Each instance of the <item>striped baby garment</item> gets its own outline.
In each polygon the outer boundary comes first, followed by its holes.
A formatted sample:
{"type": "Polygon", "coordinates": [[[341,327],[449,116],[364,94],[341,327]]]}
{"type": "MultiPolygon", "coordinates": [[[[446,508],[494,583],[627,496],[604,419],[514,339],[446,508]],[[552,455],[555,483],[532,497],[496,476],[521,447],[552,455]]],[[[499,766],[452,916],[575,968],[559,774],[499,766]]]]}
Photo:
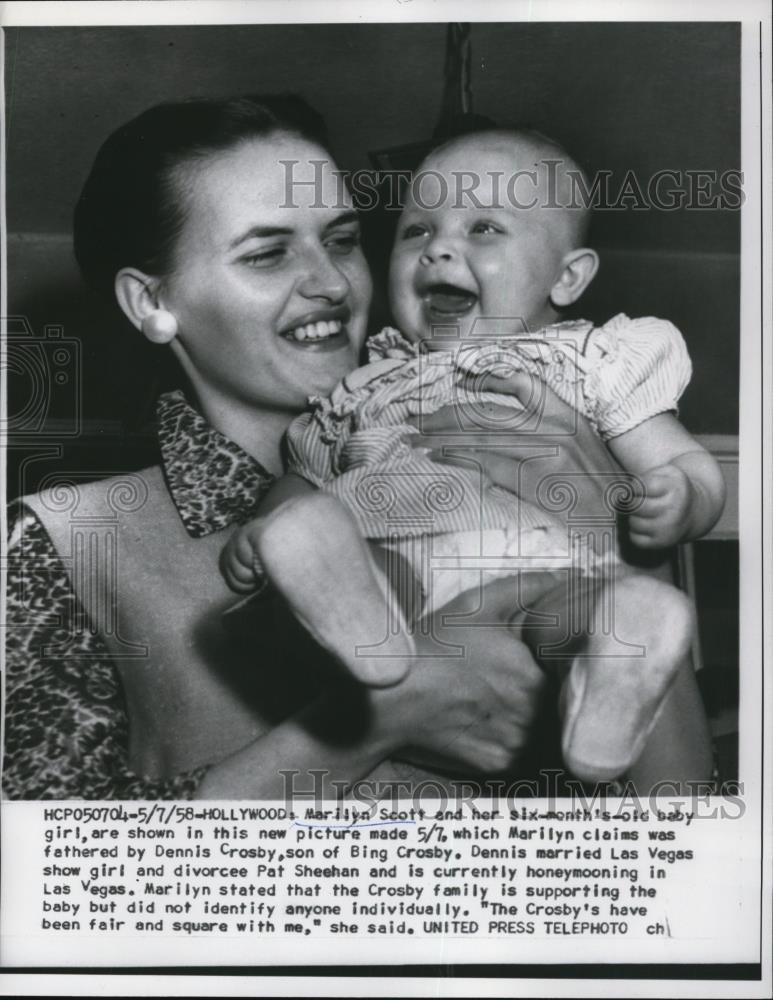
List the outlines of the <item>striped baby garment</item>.
{"type": "Polygon", "coordinates": [[[418,431],[405,420],[429,414],[451,402],[457,405],[462,451],[466,434],[482,428],[481,410],[492,402],[512,410],[512,418],[501,423],[501,441],[537,434],[540,399],[532,400],[525,409],[513,396],[475,391],[475,377],[494,371],[502,375],[525,369],[586,417],[603,441],[618,436],[659,413],[673,411],[691,376],[691,363],[681,334],[671,323],[655,318],[630,319],[622,313],[598,329],[586,320],[560,322],[535,332],[496,340],[475,337],[465,342],[450,341],[447,349],[422,350],[388,327],[368,342],[370,363],[348,375],[327,398],[311,398],[309,410],[292,423],[287,437],[289,469],[338,498],[352,511],[364,536],[378,539],[483,530],[517,524],[521,531],[558,525],[551,512],[491,483],[471,457],[470,468],[437,465],[422,449],[410,447],[409,438],[418,431]]]}

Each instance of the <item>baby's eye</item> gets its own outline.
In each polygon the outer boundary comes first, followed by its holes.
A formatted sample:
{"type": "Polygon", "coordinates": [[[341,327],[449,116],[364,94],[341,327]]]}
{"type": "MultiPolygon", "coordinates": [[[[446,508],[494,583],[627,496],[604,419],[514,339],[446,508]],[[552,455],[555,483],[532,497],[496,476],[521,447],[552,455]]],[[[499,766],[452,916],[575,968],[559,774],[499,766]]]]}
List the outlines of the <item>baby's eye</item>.
{"type": "Polygon", "coordinates": [[[427,227],[417,223],[407,225],[402,231],[401,234],[401,240],[409,240],[424,237],[428,232],[427,227]]]}
{"type": "Polygon", "coordinates": [[[359,231],[345,231],[331,238],[326,242],[326,246],[334,252],[341,255],[345,255],[349,254],[359,247],[361,241],[359,231]]]}
{"type": "Polygon", "coordinates": [[[474,224],[471,231],[475,234],[487,235],[497,233],[502,233],[502,228],[488,221],[481,221],[474,224]]]}

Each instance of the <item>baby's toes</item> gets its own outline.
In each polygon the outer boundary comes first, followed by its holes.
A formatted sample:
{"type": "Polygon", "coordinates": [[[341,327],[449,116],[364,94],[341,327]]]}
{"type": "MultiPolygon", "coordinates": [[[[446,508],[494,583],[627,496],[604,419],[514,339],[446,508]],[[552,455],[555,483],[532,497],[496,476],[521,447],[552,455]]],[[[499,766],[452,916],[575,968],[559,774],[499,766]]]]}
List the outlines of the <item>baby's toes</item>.
{"type": "Polygon", "coordinates": [[[229,588],[239,593],[248,592],[256,588],[256,578],[252,565],[245,565],[232,553],[223,558],[222,569],[223,575],[229,588]]]}

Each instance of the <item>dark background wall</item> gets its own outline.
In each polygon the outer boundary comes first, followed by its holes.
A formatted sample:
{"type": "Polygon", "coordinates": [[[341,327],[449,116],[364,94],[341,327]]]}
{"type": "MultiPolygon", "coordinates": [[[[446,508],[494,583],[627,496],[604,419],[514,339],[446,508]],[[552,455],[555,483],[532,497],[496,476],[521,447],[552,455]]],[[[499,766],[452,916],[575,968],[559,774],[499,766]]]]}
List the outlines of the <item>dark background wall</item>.
{"type": "MultiPolygon", "coordinates": [[[[6,31],[8,290],[9,314],[26,317],[36,336],[53,323],[78,344],[82,365],[70,381],[82,393],[83,413],[92,432],[123,433],[144,423],[157,382],[160,360],[130,336],[111,310],[98,305],[81,285],[68,247],[72,208],[99,144],[115,126],[159,100],[237,92],[293,90],[302,93],[325,115],[343,168],[370,167],[368,152],[428,138],[440,108],[446,25],[439,24],[13,29],[6,31]]],[[[475,24],[471,28],[474,110],[505,123],[527,123],[559,138],[591,170],[610,170],[619,183],[630,168],[644,181],[660,169],[732,171],[740,166],[739,28],[733,24],[475,24]]],[[[696,432],[733,433],[737,431],[739,212],[727,210],[629,211],[600,212],[594,223],[594,241],[602,256],[602,270],[581,311],[599,322],[620,311],[666,316],[683,329],[697,372],[683,404],[684,421],[696,432]]],[[[52,435],[73,404],[56,392],[48,414],[52,435]]],[[[23,399],[34,379],[21,362],[14,373],[16,394],[23,399]]],[[[374,324],[385,318],[380,298],[375,307],[374,324]]]]}

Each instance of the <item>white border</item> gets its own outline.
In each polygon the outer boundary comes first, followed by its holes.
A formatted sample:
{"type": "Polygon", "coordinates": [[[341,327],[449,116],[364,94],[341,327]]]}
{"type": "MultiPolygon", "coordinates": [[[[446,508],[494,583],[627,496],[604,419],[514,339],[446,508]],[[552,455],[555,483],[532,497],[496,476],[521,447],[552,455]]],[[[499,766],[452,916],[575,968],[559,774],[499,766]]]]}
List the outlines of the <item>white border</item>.
{"type": "MultiPolygon", "coordinates": [[[[71,0],[66,4],[53,0],[10,0],[2,4],[2,24],[9,26],[153,25],[196,24],[370,23],[441,22],[468,19],[471,5],[469,0],[336,0],[335,4],[327,0],[160,0],[71,0]]],[[[596,0],[580,5],[572,0],[478,0],[474,5],[475,21],[566,21],[585,22],[608,21],[733,21],[769,18],[769,9],[763,0],[738,0],[729,4],[723,0],[596,0]]]]}

